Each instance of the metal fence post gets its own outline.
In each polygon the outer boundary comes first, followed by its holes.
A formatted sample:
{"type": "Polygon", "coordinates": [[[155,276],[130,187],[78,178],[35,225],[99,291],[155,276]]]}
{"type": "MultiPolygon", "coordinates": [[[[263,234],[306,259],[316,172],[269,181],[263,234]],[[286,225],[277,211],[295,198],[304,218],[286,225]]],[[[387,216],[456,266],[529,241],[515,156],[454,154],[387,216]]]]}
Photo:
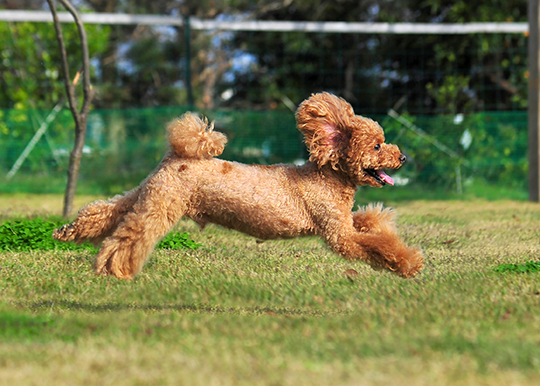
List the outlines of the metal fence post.
{"type": "Polygon", "coordinates": [[[183,18],[184,24],[185,46],[186,53],[185,54],[185,68],[186,84],[188,104],[191,109],[194,104],[193,92],[192,88],[191,69],[191,42],[190,33],[191,31],[190,18],[188,15],[184,15],[183,18]]]}
{"type": "Polygon", "coordinates": [[[539,13],[540,9],[538,0],[529,0],[528,5],[528,21],[529,25],[528,46],[528,69],[529,73],[528,88],[528,152],[529,174],[529,200],[535,202],[540,202],[540,137],[539,133],[540,129],[540,117],[539,113],[540,105],[540,84],[539,77],[540,55],[539,38],[540,34],[539,25],[539,13]]]}

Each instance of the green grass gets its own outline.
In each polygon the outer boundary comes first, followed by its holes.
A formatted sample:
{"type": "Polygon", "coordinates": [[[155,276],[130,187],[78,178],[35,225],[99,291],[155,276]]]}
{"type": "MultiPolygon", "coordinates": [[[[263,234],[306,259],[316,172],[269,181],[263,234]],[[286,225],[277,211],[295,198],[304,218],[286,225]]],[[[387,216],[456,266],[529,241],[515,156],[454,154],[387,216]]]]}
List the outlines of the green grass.
{"type": "MultiPolygon", "coordinates": [[[[88,251],[37,251],[0,253],[0,378],[6,384],[96,384],[283,385],[490,384],[538,384],[540,380],[540,273],[496,272],[504,264],[524,265],[539,260],[540,211],[537,205],[520,201],[465,201],[405,201],[395,204],[401,234],[411,244],[421,245],[427,257],[426,269],[417,279],[405,280],[335,256],[316,238],[258,243],[252,238],[211,225],[201,233],[192,222],[182,221],[177,228],[202,246],[196,249],[156,250],[140,275],[130,283],[92,274],[93,254],[88,251]],[[344,273],[352,268],[359,274],[351,277],[344,273]]],[[[15,199],[8,213],[21,213],[15,199]]],[[[32,198],[26,196],[21,208],[32,198]]]]}
{"type": "Polygon", "coordinates": [[[530,261],[523,264],[502,264],[495,268],[495,272],[502,272],[521,273],[525,273],[540,272],[540,262],[536,261],[530,261]]]}

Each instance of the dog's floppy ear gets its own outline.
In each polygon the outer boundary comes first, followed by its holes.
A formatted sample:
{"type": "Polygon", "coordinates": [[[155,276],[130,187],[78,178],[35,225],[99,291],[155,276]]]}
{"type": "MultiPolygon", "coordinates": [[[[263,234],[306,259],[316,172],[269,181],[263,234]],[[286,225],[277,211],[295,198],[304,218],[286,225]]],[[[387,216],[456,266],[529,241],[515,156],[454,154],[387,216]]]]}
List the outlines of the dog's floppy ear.
{"type": "Polygon", "coordinates": [[[329,93],[325,93],[314,94],[300,105],[296,113],[296,117],[298,129],[304,134],[306,144],[310,153],[309,161],[316,162],[319,167],[321,167],[329,162],[333,169],[338,169],[339,160],[343,157],[344,151],[347,147],[351,136],[351,131],[349,127],[349,119],[355,115],[351,105],[341,98],[329,93]]]}

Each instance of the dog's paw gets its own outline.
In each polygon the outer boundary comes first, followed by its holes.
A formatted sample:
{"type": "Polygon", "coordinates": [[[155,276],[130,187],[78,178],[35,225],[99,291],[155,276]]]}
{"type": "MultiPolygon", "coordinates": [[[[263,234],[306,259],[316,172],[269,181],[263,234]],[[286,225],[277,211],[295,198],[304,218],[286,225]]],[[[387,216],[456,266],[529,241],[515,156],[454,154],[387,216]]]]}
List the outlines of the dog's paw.
{"type": "Polygon", "coordinates": [[[106,254],[103,250],[98,253],[96,260],[95,270],[95,274],[99,276],[113,276],[118,279],[125,280],[132,280],[135,276],[132,271],[132,267],[124,261],[122,261],[117,254],[106,254]]]}
{"type": "Polygon", "coordinates": [[[55,240],[62,241],[66,242],[75,240],[76,236],[76,230],[73,224],[74,223],[64,224],[61,228],[53,230],[53,235],[52,235],[55,240]]]}
{"type": "Polygon", "coordinates": [[[403,278],[411,278],[415,276],[422,271],[425,265],[424,261],[424,257],[421,250],[418,248],[407,248],[404,253],[396,263],[395,270],[392,271],[403,278]]]}
{"type": "Polygon", "coordinates": [[[96,268],[95,270],[95,274],[99,276],[113,276],[117,278],[117,279],[126,280],[131,280],[133,279],[133,275],[125,274],[123,272],[119,271],[113,271],[115,270],[110,271],[106,267],[102,267],[100,268],[96,268]]]}

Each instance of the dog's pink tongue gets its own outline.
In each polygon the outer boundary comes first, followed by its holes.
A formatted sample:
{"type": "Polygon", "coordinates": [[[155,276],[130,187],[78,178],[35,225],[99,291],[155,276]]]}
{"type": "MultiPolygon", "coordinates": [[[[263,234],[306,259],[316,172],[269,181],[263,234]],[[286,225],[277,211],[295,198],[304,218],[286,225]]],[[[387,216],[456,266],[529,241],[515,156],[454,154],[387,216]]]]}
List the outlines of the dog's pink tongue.
{"type": "Polygon", "coordinates": [[[378,170],[376,171],[380,178],[388,184],[393,186],[394,184],[394,180],[382,170],[378,170]]]}

